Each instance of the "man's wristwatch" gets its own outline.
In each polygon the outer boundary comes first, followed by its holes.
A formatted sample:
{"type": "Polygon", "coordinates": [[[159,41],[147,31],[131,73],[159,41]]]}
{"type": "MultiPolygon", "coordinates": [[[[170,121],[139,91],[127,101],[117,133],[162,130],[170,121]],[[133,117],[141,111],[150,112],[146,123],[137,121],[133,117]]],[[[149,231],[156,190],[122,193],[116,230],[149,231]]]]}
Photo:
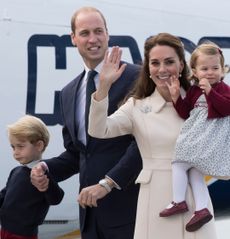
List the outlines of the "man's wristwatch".
{"type": "Polygon", "coordinates": [[[107,192],[111,192],[112,189],[106,179],[103,179],[99,181],[99,184],[107,190],[107,192]]]}

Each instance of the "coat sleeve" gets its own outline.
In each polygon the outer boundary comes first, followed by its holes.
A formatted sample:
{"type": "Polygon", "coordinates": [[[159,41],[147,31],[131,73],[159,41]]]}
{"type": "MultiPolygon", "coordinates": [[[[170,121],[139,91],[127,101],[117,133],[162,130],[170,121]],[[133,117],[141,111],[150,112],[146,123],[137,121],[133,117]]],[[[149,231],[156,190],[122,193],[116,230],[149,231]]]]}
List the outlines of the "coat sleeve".
{"type": "Polygon", "coordinates": [[[7,180],[6,185],[0,192],[0,209],[4,201],[8,186],[9,182],[10,179],[15,169],[16,168],[12,169],[9,175],[7,180]]]}
{"type": "Polygon", "coordinates": [[[4,187],[0,192],[0,209],[2,205],[4,200],[6,191],[6,187],[4,187]]]}
{"type": "MultiPolygon", "coordinates": [[[[115,112],[109,116],[107,116],[108,98],[106,98],[99,102],[95,101],[92,97],[91,107],[89,117],[89,132],[93,137],[104,138],[110,138],[128,134],[132,134],[133,130],[132,115],[131,117],[133,106],[133,99],[130,99],[115,112]]],[[[123,189],[126,189],[130,184],[134,182],[142,168],[142,162],[140,153],[135,138],[133,140],[127,149],[126,152],[120,160],[107,174],[111,178],[123,189]]]]}
{"type": "Polygon", "coordinates": [[[103,100],[99,102],[94,99],[94,94],[93,94],[91,99],[91,103],[89,117],[89,124],[88,133],[92,136],[96,138],[111,138],[129,134],[132,134],[133,128],[132,122],[132,118],[130,117],[133,104],[132,103],[133,99],[130,99],[123,105],[112,114],[109,116],[107,115],[108,107],[108,97],[104,98],[103,100]]]}
{"type": "Polygon", "coordinates": [[[210,106],[222,117],[229,116],[230,114],[230,87],[222,82],[223,83],[219,86],[221,87],[212,88],[207,98],[208,101],[210,106]]]}
{"type": "Polygon", "coordinates": [[[195,93],[196,89],[195,87],[191,87],[187,92],[185,98],[183,98],[180,96],[177,101],[174,105],[174,107],[181,118],[186,119],[189,117],[190,113],[194,106],[192,101],[192,97],[195,93]]]}

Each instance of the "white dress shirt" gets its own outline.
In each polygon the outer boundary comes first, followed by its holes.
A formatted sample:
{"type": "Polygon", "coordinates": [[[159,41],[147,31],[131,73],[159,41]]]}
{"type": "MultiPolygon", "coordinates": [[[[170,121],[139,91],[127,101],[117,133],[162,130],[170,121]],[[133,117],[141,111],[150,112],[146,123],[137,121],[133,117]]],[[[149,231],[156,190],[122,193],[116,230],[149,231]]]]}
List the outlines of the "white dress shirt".
{"type": "MultiPolygon", "coordinates": [[[[85,146],[86,145],[86,141],[85,122],[85,112],[86,94],[86,90],[87,78],[88,72],[92,69],[89,69],[86,65],[84,66],[85,70],[85,74],[80,84],[80,86],[77,92],[76,97],[76,121],[77,129],[78,135],[77,133],[78,140],[82,142],[85,146]]],[[[102,63],[100,63],[94,70],[98,72],[98,73],[94,78],[94,80],[96,88],[98,87],[99,81],[99,73],[101,69],[102,65],[102,63]]]]}

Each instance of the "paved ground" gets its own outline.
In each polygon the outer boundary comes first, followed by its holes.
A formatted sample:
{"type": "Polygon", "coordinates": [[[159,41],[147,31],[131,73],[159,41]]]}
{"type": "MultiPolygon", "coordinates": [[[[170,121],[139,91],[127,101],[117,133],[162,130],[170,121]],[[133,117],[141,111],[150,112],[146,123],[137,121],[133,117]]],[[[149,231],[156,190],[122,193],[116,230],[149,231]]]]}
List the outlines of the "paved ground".
{"type": "MultiPolygon", "coordinates": [[[[47,223],[40,226],[39,231],[39,239],[80,239],[80,235],[79,230],[77,230],[78,226],[76,222],[74,221],[70,221],[72,222],[65,223],[61,223],[51,224],[47,223]]],[[[218,239],[229,239],[230,237],[230,232],[229,227],[230,229],[230,217],[229,215],[227,216],[223,216],[217,217],[216,222],[217,231],[218,239]]]]}
{"type": "MultiPolygon", "coordinates": [[[[41,230],[40,234],[39,239],[80,239],[80,235],[78,230],[76,230],[76,223],[72,222],[67,224],[62,224],[50,225],[46,224],[41,226],[41,230]]],[[[216,223],[218,239],[229,239],[230,237],[230,229],[229,231],[230,225],[230,216],[221,216],[216,219],[216,223]]]]}

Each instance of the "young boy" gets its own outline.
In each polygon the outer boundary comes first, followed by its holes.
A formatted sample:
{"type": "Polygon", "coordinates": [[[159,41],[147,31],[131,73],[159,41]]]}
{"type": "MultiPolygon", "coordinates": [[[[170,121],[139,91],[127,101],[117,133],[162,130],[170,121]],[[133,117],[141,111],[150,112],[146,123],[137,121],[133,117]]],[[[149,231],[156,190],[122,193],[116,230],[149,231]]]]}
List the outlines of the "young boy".
{"type": "Polygon", "coordinates": [[[63,191],[53,179],[51,175],[47,172],[47,176],[50,180],[48,190],[45,192],[40,192],[31,184],[30,175],[31,168],[37,164],[42,159],[42,154],[47,146],[49,141],[49,133],[44,123],[39,119],[33,116],[26,115],[13,124],[8,126],[8,134],[10,143],[13,150],[13,156],[21,165],[16,167],[11,171],[5,188],[0,191],[0,205],[1,235],[1,239],[11,239],[15,238],[20,239],[37,239],[38,230],[38,226],[42,224],[48,211],[50,205],[56,205],[60,203],[64,195],[63,191]]]}

